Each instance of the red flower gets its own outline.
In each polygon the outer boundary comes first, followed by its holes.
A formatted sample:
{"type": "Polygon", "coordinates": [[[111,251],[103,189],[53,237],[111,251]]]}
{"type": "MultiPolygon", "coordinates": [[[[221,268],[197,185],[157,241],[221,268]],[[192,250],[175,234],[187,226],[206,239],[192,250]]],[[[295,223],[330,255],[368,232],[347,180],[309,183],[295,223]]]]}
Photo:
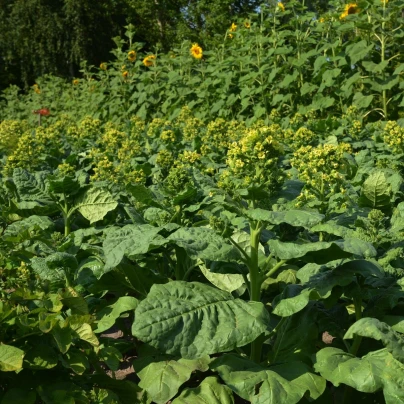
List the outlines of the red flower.
{"type": "Polygon", "coordinates": [[[41,109],[32,111],[34,112],[32,113],[37,114],[41,116],[49,116],[50,114],[50,110],[47,108],[43,108],[41,109]]]}

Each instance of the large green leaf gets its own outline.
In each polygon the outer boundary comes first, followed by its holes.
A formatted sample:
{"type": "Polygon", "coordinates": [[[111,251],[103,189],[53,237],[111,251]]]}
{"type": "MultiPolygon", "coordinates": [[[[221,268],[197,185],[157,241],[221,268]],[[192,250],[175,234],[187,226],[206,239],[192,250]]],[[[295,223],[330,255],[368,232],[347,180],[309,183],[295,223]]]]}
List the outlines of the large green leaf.
{"type": "Polygon", "coordinates": [[[391,186],[388,181],[386,175],[383,171],[379,170],[372,173],[366,180],[363,184],[361,194],[360,201],[363,206],[367,206],[376,209],[385,207],[390,205],[391,191],[391,186]]]}
{"type": "Polygon", "coordinates": [[[71,211],[77,210],[88,220],[92,223],[103,219],[108,212],[116,208],[118,204],[114,199],[111,194],[107,191],[99,188],[89,188],[85,193],[75,200],[75,204],[71,211]]]}
{"type": "Polygon", "coordinates": [[[139,369],[140,364],[134,363],[135,370],[140,379],[139,387],[144,388],[155,403],[159,404],[164,404],[178,393],[180,386],[190,379],[192,373],[196,370],[203,371],[207,371],[210,360],[209,356],[205,356],[199,359],[186,359],[157,361],[153,361],[153,357],[151,357],[149,363],[139,369]]]}
{"type": "MultiPolygon", "coordinates": [[[[326,299],[330,296],[334,288],[338,286],[342,287],[351,284],[356,278],[354,277],[358,274],[366,278],[371,277],[382,277],[383,275],[379,266],[368,261],[364,260],[355,260],[336,265],[335,269],[330,269],[325,266],[319,266],[309,265],[311,271],[304,274],[302,278],[305,282],[303,290],[293,296],[289,296],[290,290],[299,291],[297,285],[292,285],[285,288],[281,294],[275,298],[273,304],[275,306],[273,313],[283,317],[287,317],[301,310],[307,305],[310,300],[326,299]]],[[[300,271],[297,272],[298,278],[300,271]]]]}
{"type": "Polygon", "coordinates": [[[254,220],[258,220],[267,222],[271,224],[277,224],[286,223],[296,227],[303,227],[309,229],[313,226],[319,223],[324,219],[324,215],[314,212],[299,210],[275,211],[270,211],[258,208],[254,209],[248,210],[246,214],[250,219],[254,220]]]}
{"type": "Polygon", "coordinates": [[[249,401],[253,404],[274,404],[283,403],[294,404],[299,402],[306,393],[311,399],[315,399],[321,396],[324,391],[326,386],[326,382],[323,378],[311,373],[310,368],[302,362],[290,362],[283,364],[275,365],[268,368],[263,367],[247,359],[234,355],[229,354],[221,357],[211,364],[211,368],[216,371],[228,386],[238,395],[244,399],[249,401]]]}
{"type": "Polygon", "coordinates": [[[108,271],[120,264],[124,256],[133,257],[146,253],[167,243],[167,240],[159,234],[161,228],[152,226],[147,224],[139,225],[127,225],[120,229],[109,231],[103,245],[104,252],[106,259],[104,271],[108,271]]]}
{"type": "Polygon", "coordinates": [[[198,387],[194,388],[187,388],[183,390],[179,397],[172,401],[172,404],[234,404],[234,398],[231,389],[228,387],[219,383],[216,377],[207,377],[198,387]]]}
{"type": "Polygon", "coordinates": [[[37,369],[50,369],[56,366],[58,362],[58,358],[57,353],[51,346],[47,345],[39,344],[41,345],[36,344],[35,346],[28,351],[25,355],[23,364],[24,368],[37,369]]]}
{"type": "Polygon", "coordinates": [[[264,305],[258,302],[247,302],[233,297],[230,293],[196,282],[188,283],[181,280],[162,285],[156,285],[152,287],[146,299],[141,302],[135,312],[135,321],[132,328],[133,335],[166,353],[180,356],[190,359],[197,358],[207,354],[211,354],[230,350],[250,343],[266,330],[269,317],[264,305]]]}
{"type": "Polygon", "coordinates": [[[389,325],[374,318],[362,318],[353,324],[347,331],[344,337],[346,339],[350,339],[354,338],[354,335],[376,339],[381,341],[386,348],[393,356],[397,360],[404,363],[404,338],[397,332],[392,329],[389,325]]]}
{"type": "Polygon", "coordinates": [[[307,262],[326,263],[332,260],[347,258],[355,256],[370,258],[376,256],[376,251],[372,244],[355,238],[349,238],[351,239],[337,240],[330,242],[315,242],[303,244],[291,243],[282,242],[278,240],[269,240],[268,243],[270,249],[278,258],[287,260],[297,258],[301,258],[307,262]]]}
{"type": "Polygon", "coordinates": [[[209,228],[197,227],[186,228],[184,227],[171,234],[167,239],[180,247],[184,248],[189,256],[192,258],[199,258],[214,261],[225,261],[236,260],[239,256],[238,251],[222,237],[209,228]]]}
{"type": "Polygon", "coordinates": [[[105,307],[96,313],[97,321],[97,327],[94,331],[95,333],[99,333],[103,332],[113,326],[117,318],[124,312],[133,310],[138,306],[138,301],[136,298],[129,296],[121,296],[116,302],[105,307]]]}
{"type": "Polygon", "coordinates": [[[22,350],[13,346],[2,344],[0,344],[0,371],[6,372],[19,370],[22,368],[24,353],[22,350]]]}
{"type": "Polygon", "coordinates": [[[202,263],[199,267],[204,276],[215,286],[220,289],[225,291],[232,292],[236,290],[242,286],[245,282],[243,276],[239,274],[228,274],[216,273],[211,271],[202,263]]]}
{"type": "Polygon", "coordinates": [[[54,225],[53,221],[48,218],[49,217],[43,216],[32,215],[28,217],[10,224],[5,230],[3,234],[3,240],[10,242],[19,242],[25,239],[33,238],[33,234],[47,230],[48,231],[53,231],[54,225]]]}
{"type": "Polygon", "coordinates": [[[315,370],[319,372],[324,378],[331,382],[334,386],[338,386],[342,383],[352,387],[360,392],[374,393],[382,388],[387,404],[398,404],[404,402],[404,365],[395,359],[387,349],[383,349],[371,352],[363,357],[359,358],[353,356],[337,348],[328,347],[319,351],[316,355],[316,359],[315,370]]]}

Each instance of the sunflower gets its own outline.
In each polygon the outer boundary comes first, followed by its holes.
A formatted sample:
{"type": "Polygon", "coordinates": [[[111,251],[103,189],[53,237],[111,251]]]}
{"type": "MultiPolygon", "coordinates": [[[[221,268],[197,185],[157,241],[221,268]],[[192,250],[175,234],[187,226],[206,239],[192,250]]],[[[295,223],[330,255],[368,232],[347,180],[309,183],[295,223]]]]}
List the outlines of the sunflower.
{"type": "Polygon", "coordinates": [[[103,62],[104,63],[101,63],[99,67],[101,68],[99,69],[106,71],[107,69],[107,64],[103,62]]]}
{"type": "Polygon", "coordinates": [[[80,79],[74,79],[72,83],[74,84],[72,85],[78,85],[80,81],[78,80],[80,79]]]}
{"type": "Polygon", "coordinates": [[[130,62],[134,62],[136,59],[136,52],[133,50],[131,50],[128,54],[128,59],[130,62]]]}
{"type": "Polygon", "coordinates": [[[150,55],[146,56],[143,60],[143,64],[147,67],[150,67],[154,65],[154,60],[155,62],[156,56],[154,55],[150,55]]]}
{"type": "Polygon", "coordinates": [[[250,21],[245,21],[244,23],[244,27],[248,29],[252,28],[251,27],[251,25],[250,21]]]}
{"type": "Polygon", "coordinates": [[[346,5],[345,6],[343,13],[340,15],[340,19],[344,19],[345,18],[349,15],[358,13],[359,12],[359,8],[357,4],[355,3],[350,3],[346,5]]]}
{"type": "Polygon", "coordinates": [[[127,78],[129,73],[127,72],[129,71],[126,71],[122,72],[122,74],[123,78],[127,78]]]}
{"type": "Polygon", "coordinates": [[[285,7],[283,3],[282,2],[278,2],[278,3],[277,5],[279,9],[283,12],[285,11],[285,7]]]}
{"type": "Polygon", "coordinates": [[[237,25],[234,23],[233,22],[229,30],[231,32],[235,32],[237,28],[237,25]]]}
{"type": "Polygon", "coordinates": [[[203,55],[203,51],[201,47],[196,43],[195,44],[194,43],[190,49],[190,52],[192,56],[196,59],[201,59],[203,55]]]}
{"type": "Polygon", "coordinates": [[[387,5],[388,1],[389,0],[381,0],[382,5],[387,5]]]}

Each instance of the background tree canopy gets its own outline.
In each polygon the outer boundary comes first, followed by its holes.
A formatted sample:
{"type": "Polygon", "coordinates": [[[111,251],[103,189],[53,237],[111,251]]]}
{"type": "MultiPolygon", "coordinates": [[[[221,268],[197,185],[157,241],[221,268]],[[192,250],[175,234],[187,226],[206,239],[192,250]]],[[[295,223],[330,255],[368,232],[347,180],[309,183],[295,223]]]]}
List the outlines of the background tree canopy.
{"type": "Polygon", "coordinates": [[[125,25],[132,23],[136,29],[134,41],[145,43],[145,50],[152,50],[157,46],[166,51],[178,45],[185,39],[197,42],[205,46],[210,46],[222,39],[226,29],[235,18],[246,17],[251,13],[256,13],[261,2],[256,0],[99,0],[95,2],[88,0],[0,0],[0,18],[2,22],[0,26],[0,90],[11,84],[26,86],[32,84],[37,77],[46,74],[53,74],[65,77],[77,76],[81,60],[87,60],[90,65],[97,65],[110,59],[110,51],[113,47],[112,38],[123,34],[125,25]]]}

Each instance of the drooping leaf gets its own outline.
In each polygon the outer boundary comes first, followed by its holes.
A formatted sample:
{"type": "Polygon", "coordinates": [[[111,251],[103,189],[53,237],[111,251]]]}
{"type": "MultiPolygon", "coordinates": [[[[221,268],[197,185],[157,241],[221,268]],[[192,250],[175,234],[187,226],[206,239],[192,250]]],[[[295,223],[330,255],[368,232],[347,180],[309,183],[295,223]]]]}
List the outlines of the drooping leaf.
{"type": "Polygon", "coordinates": [[[136,298],[129,296],[122,296],[114,303],[105,307],[96,313],[97,321],[97,328],[93,331],[96,333],[101,333],[105,331],[113,326],[117,318],[123,313],[127,311],[135,310],[138,304],[138,300],[136,298]]]}
{"type": "Polygon", "coordinates": [[[269,240],[268,243],[271,251],[280,259],[285,259],[302,258],[307,262],[326,263],[332,260],[340,259],[355,256],[370,258],[376,256],[376,251],[372,244],[355,238],[342,240],[337,240],[330,242],[315,242],[304,244],[290,243],[282,242],[278,240],[269,240]]]}
{"type": "Polygon", "coordinates": [[[258,220],[268,222],[268,223],[277,225],[282,223],[286,223],[296,227],[303,227],[309,229],[319,223],[324,219],[324,215],[314,212],[299,210],[275,211],[270,211],[258,208],[250,210],[247,211],[247,216],[253,220],[258,220]]]}
{"type": "Polygon", "coordinates": [[[404,365],[395,359],[387,349],[383,349],[371,352],[361,358],[355,357],[337,348],[327,347],[319,351],[316,356],[315,370],[335,386],[342,384],[350,386],[359,391],[367,393],[374,393],[382,388],[387,403],[390,404],[404,402],[404,379],[402,376],[404,373],[404,365]]]}
{"type": "Polygon", "coordinates": [[[367,206],[376,209],[382,208],[390,205],[391,191],[391,187],[384,172],[379,170],[371,174],[366,180],[363,184],[361,196],[360,201],[363,206],[367,206]]]}
{"type": "Polygon", "coordinates": [[[57,354],[53,348],[48,345],[41,344],[33,347],[25,354],[24,358],[23,367],[33,369],[50,369],[56,366],[58,362],[57,354]]]}
{"type": "Polygon", "coordinates": [[[245,282],[243,276],[238,274],[228,274],[216,273],[209,270],[204,264],[199,266],[203,274],[206,278],[208,280],[215,286],[220,289],[225,291],[232,292],[236,290],[242,286],[245,282]]]}
{"type": "Polygon", "coordinates": [[[354,338],[354,335],[376,339],[381,341],[388,351],[392,354],[394,358],[404,364],[404,338],[399,333],[395,331],[387,324],[375,318],[366,317],[355,322],[347,331],[344,336],[344,339],[350,339],[354,338]]]}
{"type": "Polygon", "coordinates": [[[150,363],[139,369],[135,362],[134,366],[140,379],[139,387],[144,388],[155,403],[159,404],[164,404],[178,393],[180,386],[190,379],[192,373],[196,370],[204,371],[208,370],[208,366],[210,359],[207,355],[199,359],[195,359],[191,360],[182,358],[178,360],[150,361],[150,363]]]}
{"type": "Polygon", "coordinates": [[[108,233],[103,245],[104,252],[106,259],[104,271],[108,271],[120,264],[124,256],[133,257],[146,253],[167,243],[167,240],[159,234],[162,228],[153,226],[146,224],[141,225],[129,225],[122,227],[124,228],[114,230],[108,233]]]}
{"type": "Polygon", "coordinates": [[[223,385],[218,382],[217,378],[212,376],[204,379],[202,383],[198,387],[194,388],[187,388],[182,391],[180,395],[176,399],[172,401],[172,404],[234,404],[234,398],[231,389],[227,386],[223,385]]]}
{"type": "Polygon", "coordinates": [[[217,234],[212,230],[208,228],[196,227],[187,228],[183,227],[171,234],[167,239],[180,247],[184,248],[188,255],[192,258],[198,258],[216,261],[227,261],[236,260],[239,256],[238,251],[222,237],[217,234]]]}
{"type": "Polygon", "coordinates": [[[114,199],[111,194],[107,191],[99,188],[90,188],[82,195],[76,199],[75,204],[72,210],[78,210],[91,224],[95,222],[103,219],[108,212],[116,208],[118,204],[114,199]]]}
{"type": "Polygon", "coordinates": [[[21,349],[10,345],[0,344],[0,371],[7,372],[20,370],[22,368],[24,353],[21,349]]]}
{"type": "Polygon", "coordinates": [[[132,328],[133,335],[157,348],[161,351],[169,354],[180,355],[184,358],[191,359],[200,357],[204,355],[228,350],[248,344],[260,335],[266,328],[268,320],[268,314],[263,305],[257,302],[247,302],[234,298],[230,293],[196,282],[175,281],[162,285],[156,285],[152,287],[146,299],[141,302],[135,312],[135,321],[132,328]]]}
{"type": "Polygon", "coordinates": [[[326,382],[323,378],[312,373],[307,365],[302,362],[289,362],[285,364],[276,365],[266,368],[247,359],[232,354],[228,354],[221,357],[214,361],[211,366],[234,392],[245,400],[249,400],[253,404],[271,404],[286,403],[294,404],[299,402],[306,393],[313,399],[319,398],[324,391],[326,386],[326,382]]]}

